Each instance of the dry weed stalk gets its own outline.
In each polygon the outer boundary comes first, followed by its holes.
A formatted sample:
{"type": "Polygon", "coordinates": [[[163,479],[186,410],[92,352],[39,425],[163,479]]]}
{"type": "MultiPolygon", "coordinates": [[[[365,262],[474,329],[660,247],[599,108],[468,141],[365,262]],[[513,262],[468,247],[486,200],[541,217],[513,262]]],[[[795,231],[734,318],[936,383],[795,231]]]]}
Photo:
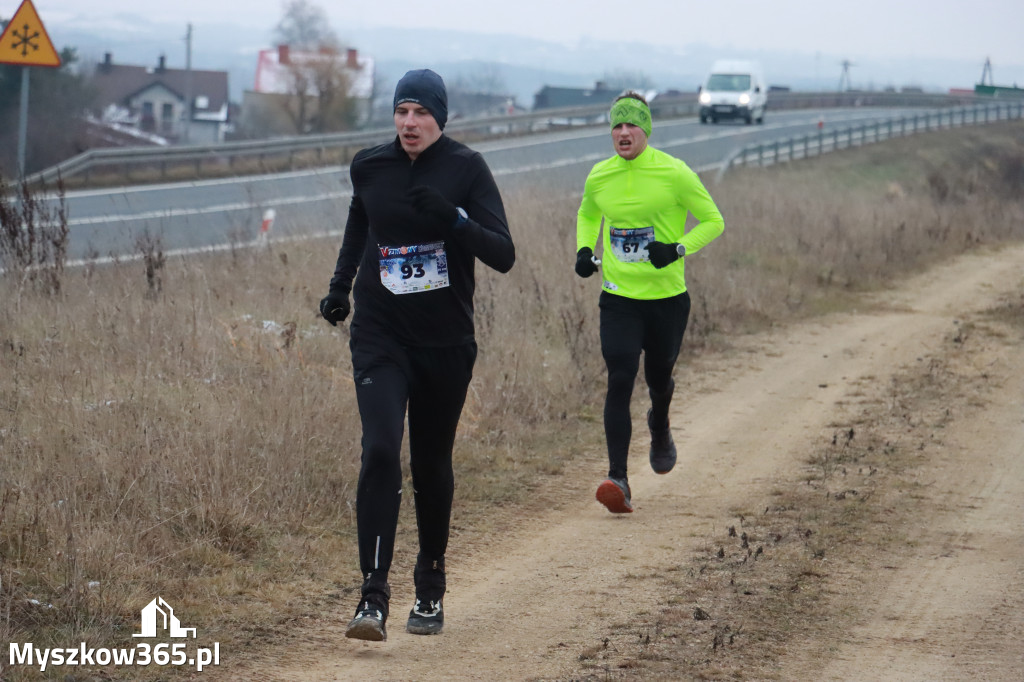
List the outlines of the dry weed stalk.
{"type": "Polygon", "coordinates": [[[0,175],[0,270],[18,283],[18,293],[27,285],[47,294],[60,294],[67,251],[69,230],[63,183],[58,177],[55,206],[47,201],[45,186],[34,191],[24,179],[12,188],[0,175]]]}

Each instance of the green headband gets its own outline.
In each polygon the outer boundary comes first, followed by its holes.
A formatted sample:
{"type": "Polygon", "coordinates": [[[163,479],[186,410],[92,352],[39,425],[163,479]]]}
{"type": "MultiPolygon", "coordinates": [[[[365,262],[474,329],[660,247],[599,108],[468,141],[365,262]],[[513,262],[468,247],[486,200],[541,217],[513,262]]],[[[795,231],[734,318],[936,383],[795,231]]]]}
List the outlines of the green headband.
{"type": "Polygon", "coordinates": [[[641,128],[649,138],[652,130],[651,114],[648,106],[639,100],[631,97],[626,97],[615,102],[612,107],[609,116],[612,129],[623,123],[629,123],[641,128]]]}

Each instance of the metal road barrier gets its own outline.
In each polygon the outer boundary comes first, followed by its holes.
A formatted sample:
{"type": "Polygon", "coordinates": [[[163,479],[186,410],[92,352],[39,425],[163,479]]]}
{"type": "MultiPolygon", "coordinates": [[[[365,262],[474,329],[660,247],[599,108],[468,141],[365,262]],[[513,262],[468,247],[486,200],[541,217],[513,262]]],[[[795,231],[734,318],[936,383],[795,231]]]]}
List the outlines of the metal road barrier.
{"type": "MultiPolygon", "coordinates": [[[[347,163],[360,149],[394,139],[396,129],[389,127],[363,131],[282,137],[267,139],[234,141],[217,144],[162,147],[117,147],[92,149],[26,178],[30,185],[42,184],[51,185],[59,179],[66,181],[74,177],[83,183],[109,178],[124,181],[163,180],[186,172],[192,177],[215,175],[256,173],[292,168],[299,164],[347,163]]],[[[525,134],[560,127],[592,124],[607,116],[608,104],[585,107],[554,108],[530,113],[450,120],[446,126],[445,133],[481,138],[525,134]]]]}
{"type": "Polygon", "coordinates": [[[735,166],[765,166],[823,154],[828,152],[922,132],[1024,118],[1024,100],[934,110],[913,115],[859,124],[844,128],[831,128],[826,131],[823,125],[819,125],[816,131],[803,135],[766,142],[750,144],[731,153],[719,169],[715,180],[720,180],[729,169],[735,166]]]}
{"type": "MultiPolygon", "coordinates": [[[[182,179],[220,175],[239,175],[292,169],[299,166],[347,163],[358,150],[393,139],[394,129],[389,127],[365,131],[226,142],[221,144],[162,147],[129,147],[92,149],[27,178],[28,183],[51,185],[59,179],[77,184],[161,181],[171,178],[182,179]]],[[[513,115],[455,119],[446,125],[446,133],[470,139],[477,139],[520,135],[573,126],[592,125],[607,122],[608,102],[595,105],[541,110],[513,115]]],[[[973,96],[933,95],[917,93],[874,93],[856,92],[814,93],[772,92],[769,98],[769,110],[833,107],[876,106],[912,106],[947,107],[977,101],[973,96]]],[[[658,97],[651,101],[652,115],[661,119],[695,116],[699,109],[696,92],[669,97],[658,97]]]]}

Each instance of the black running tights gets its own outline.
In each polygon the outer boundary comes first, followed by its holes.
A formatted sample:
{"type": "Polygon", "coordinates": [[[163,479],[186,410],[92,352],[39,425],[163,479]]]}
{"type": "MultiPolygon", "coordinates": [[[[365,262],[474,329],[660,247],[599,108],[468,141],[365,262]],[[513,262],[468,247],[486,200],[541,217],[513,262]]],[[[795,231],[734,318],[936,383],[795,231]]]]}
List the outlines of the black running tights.
{"type": "Polygon", "coordinates": [[[656,428],[667,426],[669,407],[674,389],[672,374],[678,355],[690,312],[690,298],[687,292],[670,298],[649,300],[630,299],[603,291],[600,297],[600,335],[602,352],[608,372],[608,386],[604,410],[604,422],[609,460],[609,477],[626,479],[628,454],[632,427],[630,412],[630,403],[641,356],[644,352],[644,373],[652,404],[651,424],[656,428]]]}
{"type": "Polygon", "coordinates": [[[476,344],[438,348],[409,348],[379,339],[360,341],[351,342],[357,401],[362,425],[362,456],[356,503],[360,565],[364,582],[362,592],[385,591],[392,558],[402,493],[401,447],[406,416],[408,411],[410,462],[421,557],[431,560],[442,560],[446,552],[454,487],[452,453],[456,432],[476,357],[476,344]]]}

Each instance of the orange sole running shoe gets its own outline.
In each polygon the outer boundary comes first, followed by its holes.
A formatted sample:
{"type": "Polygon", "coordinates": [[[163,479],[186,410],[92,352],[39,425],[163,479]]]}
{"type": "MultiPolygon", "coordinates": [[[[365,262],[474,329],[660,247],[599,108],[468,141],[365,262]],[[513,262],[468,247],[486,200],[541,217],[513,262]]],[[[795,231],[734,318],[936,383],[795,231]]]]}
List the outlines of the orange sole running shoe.
{"type": "Polygon", "coordinates": [[[617,514],[634,512],[630,500],[630,490],[627,482],[623,480],[609,478],[602,482],[599,486],[596,492],[596,499],[611,512],[617,514]]]}

